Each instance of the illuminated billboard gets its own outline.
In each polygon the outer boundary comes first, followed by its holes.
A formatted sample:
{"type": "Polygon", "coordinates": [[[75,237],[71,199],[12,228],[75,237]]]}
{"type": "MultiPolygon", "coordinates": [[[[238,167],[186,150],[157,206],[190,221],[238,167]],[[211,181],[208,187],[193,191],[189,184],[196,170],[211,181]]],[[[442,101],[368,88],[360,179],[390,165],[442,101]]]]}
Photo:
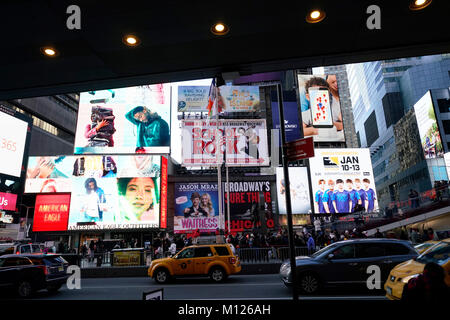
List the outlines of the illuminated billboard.
{"type": "Polygon", "coordinates": [[[303,125],[303,131],[304,137],[313,136],[315,142],[345,142],[343,123],[343,119],[341,111],[339,91],[337,85],[337,80],[335,75],[304,75],[298,74],[299,99],[300,98],[303,125]]]}
{"type": "Polygon", "coordinates": [[[226,165],[231,166],[268,166],[270,163],[268,150],[267,131],[265,119],[236,119],[232,120],[183,120],[182,125],[182,164],[185,166],[194,166],[198,165],[205,166],[216,165],[223,162],[224,153],[226,165]]]}
{"type": "Polygon", "coordinates": [[[428,91],[414,106],[414,110],[417,122],[419,133],[424,154],[425,158],[428,159],[444,156],[444,151],[442,142],[437,121],[436,120],[436,114],[435,114],[433,102],[430,91],[428,91]]]}
{"type": "Polygon", "coordinates": [[[371,161],[369,149],[320,149],[315,149],[315,157],[310,159],[310,168],[312,188],[312,194],[314,202],[314,213],[319,214],[344,214],[359,211],[372,212],[378,210],[378,204],[371,161]]]}
{"type": "Polygon", "coordinates": [[[23,192],[25,176],[26,161],[28,153],[29,142],[31,137],[32,119],[29,117],[19,112],[0,105],[0,184],[0,210],[11,211],[17,211],[16,205],[19,201],[20,196],[23,192]]]}
{"type": "MultiPolygon", "coordinates": [[[[292,214],[301,214],[310,213],[311,209],[309,186],[307,168],[305,167],[289,167],[290,192],[291,194],[291,204],[292,214]]],[[[286,196],[283,167],[278,167],[276,170],[276,176],[277,194],[279,214],[287,214],[286,205],[286,196]]]]}
{"type": "Polygon", "coordinates": [[[34,209],[33,232],[46,231],[63,231],[67,230],[70,202],[70,194],[59,194],[47,195],[41,194],[36,196],[35,208],[34,209]]]}
{"type": "Polygon", "coordinates": [[[74,153],[79,154],[132,154],[139,150],[150,154],[169,153],[170,141],[171,84],[156,84],[116,89],[84,92],[80,94],[80,99],[74,153]]]}
{"type": "Polygon", "coordinates": [[[219,226],[219,213],[218,190],[217,183],[204,182],[200,183],[175,183],[175,195],[174,232],[177,233],[185,233],[199,229],[200,232],[214,232],[219,226]]]}

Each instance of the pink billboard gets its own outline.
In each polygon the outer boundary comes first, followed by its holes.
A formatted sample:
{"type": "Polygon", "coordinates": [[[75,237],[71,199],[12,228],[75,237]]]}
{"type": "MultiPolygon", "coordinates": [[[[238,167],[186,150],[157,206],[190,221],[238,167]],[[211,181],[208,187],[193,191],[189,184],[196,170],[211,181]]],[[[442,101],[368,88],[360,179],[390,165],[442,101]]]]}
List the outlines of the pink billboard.
{"type": "Polygon", "coordinates": [[[0,210],[3,210],[16,211],[16,206],[17,196],[16,194],[6,193],[0,192],[0,210]]]}

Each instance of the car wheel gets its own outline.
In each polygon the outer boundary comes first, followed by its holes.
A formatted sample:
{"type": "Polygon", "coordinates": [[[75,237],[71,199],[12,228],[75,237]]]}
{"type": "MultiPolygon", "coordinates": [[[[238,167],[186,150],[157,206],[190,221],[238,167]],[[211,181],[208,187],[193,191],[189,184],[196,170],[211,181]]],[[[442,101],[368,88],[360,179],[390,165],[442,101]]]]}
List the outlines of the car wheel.
{"type": "Polygon", "coordinates": [[[222,268],[218,267],[215,267],[211,269],[210,274],[209,274],[212,281],[217,282],[221,282],[225,280],[227,276],[225,272],[222,268]]]}
{"type": "Polygon", "coordinates": [[[161,284],[166,283],[169,281],[170,277],[170,275],[167,269],[161,268],[156,270],[154,275],[154,279],[156,282],[161,284]]]}
{"type": "Polygon", "coordinates": [[[309,294],[314,294],[318,292],[320,288],[320,282],[317,276],[313,274],[309,273],[302,276],[301,275],[299,282],[301,291],[304,293],[309,294]]]}
{"type": "Polygon", "coordinates": [[[17,289],[17,291],[18,295],[22,298],[26,298],[31,296],[33,292],[33,289],[31,283],[28,281],[22,281],[18,284],[17,289]]]}
{"type": "Polygon", "coordinates": [[[59,285],[50,285],[47,287],[47,291],[51,293],[55,293],[61,288],[62,284],[57,284],[59,285]]]}

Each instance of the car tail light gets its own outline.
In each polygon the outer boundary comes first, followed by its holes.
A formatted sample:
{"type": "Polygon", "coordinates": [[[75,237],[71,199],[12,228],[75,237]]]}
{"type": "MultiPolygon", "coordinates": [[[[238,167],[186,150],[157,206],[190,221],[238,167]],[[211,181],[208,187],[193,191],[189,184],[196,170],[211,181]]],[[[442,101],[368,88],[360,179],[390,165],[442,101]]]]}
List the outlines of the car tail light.
{"type": "Polygon", "coordinates": [[[17,255],[21,253],[19,252],[18,250],[16,253],[17,255]]]}
{"type": "Polygon", "coordinates": [[[230,257],[229,260],[230,265],[231,264],[235,264],[236,262],[236,261],[235,257],[230,257]]]}
{"type": "Polygon", "coordinates": [[[47,266],[43,265],[37,267],[43,270],[45,275],[48,275],[49,274],[49,270],[47,266]]]}

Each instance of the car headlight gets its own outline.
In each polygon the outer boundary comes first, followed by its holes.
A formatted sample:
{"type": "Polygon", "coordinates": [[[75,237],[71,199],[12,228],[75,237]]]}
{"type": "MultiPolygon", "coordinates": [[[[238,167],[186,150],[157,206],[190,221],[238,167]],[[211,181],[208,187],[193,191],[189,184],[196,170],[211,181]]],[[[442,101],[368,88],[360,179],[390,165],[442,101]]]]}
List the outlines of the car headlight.
{"type": "Polygon", "coordinates": [[[284,263],[280,268],[280,274],[283,275],[287,276],[291,271],[290,263],[284,263]]]}
{"type": "Polygon", "coordinates": [[[406,284],[407,283],[408,283],[410,279],[418,277],[421,274],[415,274],[408,276],[401,279],[402,282],[406,284]]]}

